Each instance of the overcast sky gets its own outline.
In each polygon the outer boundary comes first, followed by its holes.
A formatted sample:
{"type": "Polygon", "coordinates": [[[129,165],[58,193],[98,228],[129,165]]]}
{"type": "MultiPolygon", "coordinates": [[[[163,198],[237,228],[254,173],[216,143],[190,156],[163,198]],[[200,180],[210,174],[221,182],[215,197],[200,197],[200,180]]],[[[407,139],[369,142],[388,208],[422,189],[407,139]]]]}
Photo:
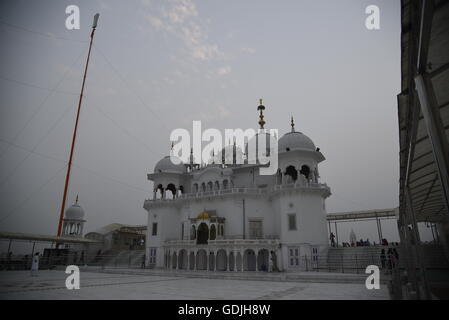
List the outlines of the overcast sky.
{"type": "MultiPolygon", "coordinates": [[[[0,230],[52,234],[56,232],[67,161],[93,14],[101,13],[90,62],[67,203],[72,204],[77,194],[86,213],[88,232],[110,223],[145,224],[146,218],[143,201],[151,195],[152,186],[146,177],[158,160],[170,152],[169,133],[176,128],[192,129],[192,120],[201,120],[204,128],[256,128],[258,119],[257,108],[259,98],[264,98],[266,127],[279,129],[282,134],[289,130],[290,116],[294,116],[297,129],[310,137],[327,158],[320,166],[321,179],[331,187],[332,195],[327,202],[328,212],[397,207],[399,177],[397,111],[396,95],[400,92],[400,0],[294,1],[231,0],[223,1],[164,0],[105,1],[25,1],[11,0],[0,3],[0,40],[2,44],[0,65],[0,198],[0,230]],[[71,4],[80,6],[81,30],[67,30],[65,8],[71,4]],[[372,3],[380,8],[380,30],[367,30],[365,8],[372,3]]],[[[376,234],[374,223],[370,234],[376,234]]]]}

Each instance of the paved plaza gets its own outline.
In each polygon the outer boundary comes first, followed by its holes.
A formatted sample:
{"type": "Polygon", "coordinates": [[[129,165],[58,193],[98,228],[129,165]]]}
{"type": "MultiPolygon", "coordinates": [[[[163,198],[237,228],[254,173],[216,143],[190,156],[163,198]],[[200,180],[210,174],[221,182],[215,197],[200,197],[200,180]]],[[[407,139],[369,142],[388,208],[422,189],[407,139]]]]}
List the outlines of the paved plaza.
{"type": "Polygon", "coordinates": [[[0,271],[0,299],[39,299],[46,300],[69,299],[84,299],[88,300],[105,299],[149,299],[162,300],[233,299],[246,299],[250,300],[265,299],[293,299],[315,300],[328,299],[346,299],[351,300],[370,299],[390,299],[387,286],[382,284],[379,290],[367,290],[364,283],[325,283],[303,282],[222,279],[185,277],[181,276],[145,274],[121,274],[81,271],[80,284],[80,290],[68,290],[65,286],[65,280],[68,275],[59,270],[40,270],[37,276],[32,278],[29,271],[0,271]]]}

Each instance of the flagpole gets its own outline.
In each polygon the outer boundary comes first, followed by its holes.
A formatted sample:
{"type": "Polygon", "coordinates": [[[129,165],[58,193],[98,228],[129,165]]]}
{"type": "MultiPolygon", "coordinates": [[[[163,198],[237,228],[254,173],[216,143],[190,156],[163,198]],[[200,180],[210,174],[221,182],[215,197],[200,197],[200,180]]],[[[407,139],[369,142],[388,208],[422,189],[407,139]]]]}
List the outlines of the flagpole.
{"type": "Polygon", "coordinates": [[[78,125],[81,106],[88,67],[93,39],[96,28],[98,23],[99,13],[95,14],[90,37],[90,42],[88,54],[86,63],[84,73],[79,101],[76,118],[75,125],[72,138],[72,141],[67,170],[64,189],[61,207],[59,220],[57,233],[57,237],[61,237],[62,226],[64,215],[66,201],[71,169],[74,150],[78,125]]]}

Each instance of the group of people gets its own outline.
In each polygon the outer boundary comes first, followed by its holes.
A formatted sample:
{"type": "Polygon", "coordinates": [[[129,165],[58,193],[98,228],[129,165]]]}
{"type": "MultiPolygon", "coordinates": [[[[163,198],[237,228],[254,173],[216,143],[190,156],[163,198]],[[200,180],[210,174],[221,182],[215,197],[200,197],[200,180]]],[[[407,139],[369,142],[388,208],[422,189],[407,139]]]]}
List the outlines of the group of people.
{"type": "Polygon", "coordinates": [[[380,258],[381,264],[382,269],[388,269],[390,272],[398,266],[399,262],[399,255],[396,249],[397,248],[388,248],[387,252],[385,252],[385,248],[381,250],[380,258]]]}

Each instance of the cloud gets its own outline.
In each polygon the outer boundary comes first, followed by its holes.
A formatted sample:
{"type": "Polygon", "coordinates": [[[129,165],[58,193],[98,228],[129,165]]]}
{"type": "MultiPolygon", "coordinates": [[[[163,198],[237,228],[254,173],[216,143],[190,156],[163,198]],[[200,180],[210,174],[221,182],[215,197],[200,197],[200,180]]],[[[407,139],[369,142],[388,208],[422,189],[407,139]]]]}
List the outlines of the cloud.
{"type": "Polygon", "coordinates": [[[245,47],[241,48],[241,51],[245,53],[253,54],[257,51],[255,49],[248,47],[245,47]]]}
{"type": "Polygon", "coordinates": [[[195,59],[205,61],[216,59],[222,59],[226,56],[220,49],[217,44],[208,41],[208,37],[207,33],[201,25],[197,8],[192,0],[172,0],[161,2],[153,3],[149,0],[142,0],[142,4],[146,7],[150,8],[150,13],[145,13],[144,17],[155,30],[164,32],[172,35],[181,40],[190,56],[195,59]],[[158,9],[157,4],[162,5],[162,7],[158,9]]]}
{"type": "Polygon", "coordinates": [[[225,75],[230,73],[231,71],[231,67],[229,66],[224,66],[226,67],[222,67],[218,68],[217,73],[219,75],[225,75]]]}

